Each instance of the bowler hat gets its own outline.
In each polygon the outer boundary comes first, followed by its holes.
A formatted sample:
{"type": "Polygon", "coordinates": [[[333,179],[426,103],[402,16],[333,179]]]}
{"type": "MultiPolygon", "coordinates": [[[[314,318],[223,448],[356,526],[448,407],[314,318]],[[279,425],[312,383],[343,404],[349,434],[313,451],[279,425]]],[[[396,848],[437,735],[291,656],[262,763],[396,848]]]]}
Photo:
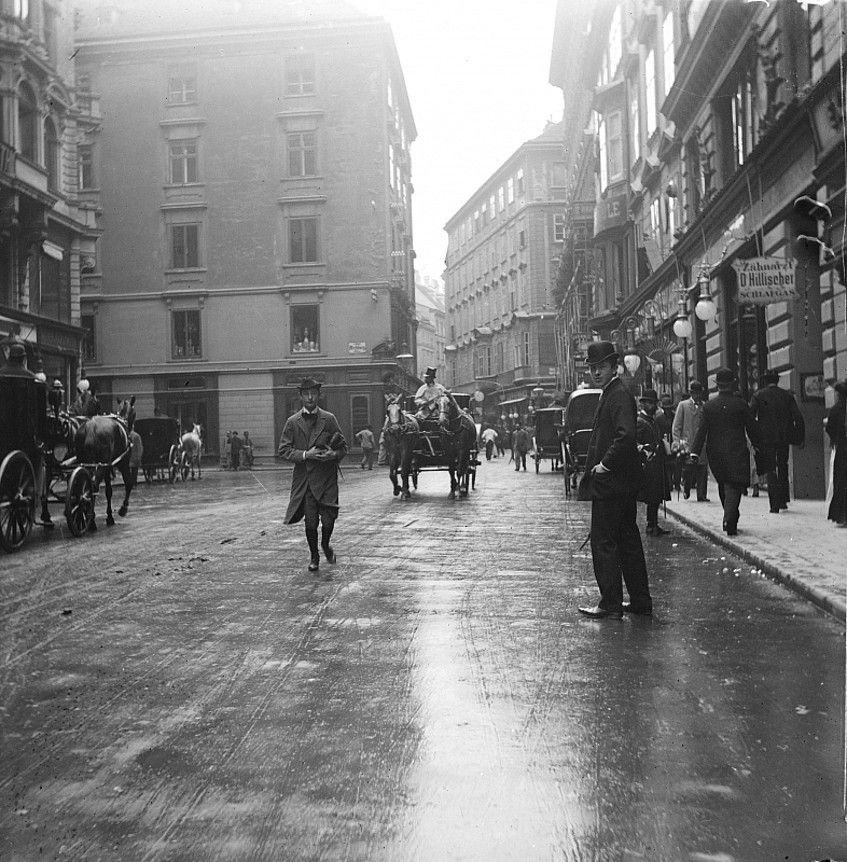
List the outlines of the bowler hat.
{"type": "Polygon", "coordinates": [[[692,380],[689,385],[689,392],[703,392],[703,386],[701,382],[697,380],[692,380]]]}
{"type": "Polygon", "coordinates": [[[322,384],[312,377],[305,377],[301,382],[298,388],[300,392],[311,389],[320,389],[322,384]]]}
{"type": "Polygon", "coordinates": [[[589,343],[587,353],[587,365],[595,365],[610,359],[618,359],[618,354],[614,344],[608,341],[594,341],[589,343]]]}
{"type": "Polygon", "coordinates": [[[638,398],[642,401],[647,401],[658,402],[658,395],[656,389],[645,389],[638,398]]]}
{"type": "Polygon", "coordinates": [[[736,378],[735,374],[730,368],[723,367],[718,369],[715,376],[716,383],[724,385],[733,383],[736,378]]]}
{"type": "Polygon", "coordinates": [[[430,376],[435,377],[436,375],[436,368],[432,367],[427,367],[424,375],[425,377],[430,376]]]}
{"type": "Polygon", "coordinates": [[[766,369],[762,372],[761,377],[762,380],[765,384],[776,383],[779,381],[779,373],[772,369],[766,369]]]}

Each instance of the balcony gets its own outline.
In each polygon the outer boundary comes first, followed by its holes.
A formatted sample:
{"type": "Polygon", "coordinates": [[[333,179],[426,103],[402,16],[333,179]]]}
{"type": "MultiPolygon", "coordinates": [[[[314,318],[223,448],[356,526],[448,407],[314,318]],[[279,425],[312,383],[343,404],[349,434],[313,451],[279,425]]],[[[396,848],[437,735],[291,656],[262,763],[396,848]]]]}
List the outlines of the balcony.
{"type": "Polygon", "coordinates": [[[16,177],[16,152],[13,147],[5,143],[0,143],[0,174],[12,177],[16,177]]]}

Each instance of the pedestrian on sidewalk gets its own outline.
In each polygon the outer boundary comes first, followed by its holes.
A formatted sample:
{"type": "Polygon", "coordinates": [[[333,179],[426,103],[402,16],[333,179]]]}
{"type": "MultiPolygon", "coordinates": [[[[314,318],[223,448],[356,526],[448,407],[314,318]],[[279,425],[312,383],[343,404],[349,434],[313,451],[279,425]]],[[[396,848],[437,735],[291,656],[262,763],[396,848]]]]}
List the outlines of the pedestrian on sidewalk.
{"type": "Polygon", "coordinates": [[[692,487],[696,488],[696,500],[702,502],[708,502],[707,492],[708,480],[708,458],[694,459],[689,458],[694,440],[702,419],[704,399],[704,389],[702,383],[694,379],[689,386],[689,397],[681,401],[677,407],[672,428],[672,447],[676,454],[677,461],[680,465],[683,495],[685,499],[689,499],[692,487]]]}
{"type": "Polygon", "coordinates": [[[498,456],[505,457],[505,449],[504,444],[506,433],[502,425],[496,425],[494,427],[496,434],[495,444],[498,456]]]}
{"type": "Polygon", "coordinates": [[[230,446],[231,452],[231,469],[235,471],[239,470],[240,464],[241,453],[243,446],[243,442],[239,436],[237,431],[232,431],[230,446]]]}
{"type": "Polygon", "coordinates": [[[657,421],[662,432],[666,455],[665,462],[665,469],[667,476],[667,488],[680,490],[681,471],[678,459],[671,457],[673,438],[673,424],[675,416],[675,410],[672,396],[668,393],[661,393],[659,408],[656,415],[657,421]]]}
{"type": "Polygon", "coordinates": [[[636,437],[644,472],[643,483],[638,495],[638,501],[646,503],[647,535],[659,537],[671,532],[658,525],[658,510],[663,501],[670,499],[669,487],[666,466],[667,457],[664,444],[665,440],[660,420],[665,418],[658,411],[658,396],[654,389],[643,390],[639,400],[639,411],[637,416],[636,437]]]}
{"type": "Polygon", "coordinates": [[[742,398],[735,394],[735,373],[728,368],[721,368],[716,372],[717,396],[704,404],[700,425],[691,447],[692,457],[698,458],[704,446],[712,472],[718,484],[719,496],[724,509],[723,530],[730,536],[737,535],[740,501],[749,484],[751,472],[747,437],[756,451],[761,449],[761,439],[758,425],[749,408],[742,398]]]}
{"type": "Polygon", "coordinates": [[[307,376],[299,386],[302,408],[286,420],[278,450],[281,457],[294,463],[289,504],[283,523],[292,524],[304,519],[306,536],[310,554],[309,571],[314,572],[319,570],[318,535],[319,522],[321,527],[321,547],[328,562],[335,563],[337,558],[330,542],[339,508],[338,483],[338,464],[347,452],[347,445],[334,415],[318,406],[321,384],[313,378],[307,376]]]}
{"type": "Polygon", "coordinates": [[[486,458],[487,462],[491,460],[497,439],[497,432],[492,426],[488,426],[481,434],[481,439],[485,449],[486,458]]]}
{"type": "Polygon", "coordinates": [[[365,428],[359,431],[355,436],[361,446],[363,454],[360,465],[362,470],[372,470],[374,457],[375,441],[372,425],[368,423],[365,428]]]}
{"type": "Polygon", "coordinates": [[[770,368],[762,373],[762,387],[751,397],[750,408],[759,426],[762,442],[761,463],[757,465],[757,474],[765,473],[771,514],[776,514],[787,508],[790,496],[788,470],[789,445],[804,446],[805,430],[804,421],[793,395],[779,386],[779,374],[770,368]]]}
{"type": "Polygon", "coordinates": [[[833,521],[840,527],[847,527],[847,380],[834,384],[838,400],[828,412],[826,423],[826,428],[833,450],[830,484],[832,491],[830,504],[828,510],[828,519],[833,521]]]}
{"type": "Polygon", "coordinates": [[[597,606],[577,608],[582,614],[595,619],[621,619],[623,611],[646,615],[652,614],[652,604],[642,543],[637,524],[637,494],[643,477],[636,442],[636,405],[634,399],[617,375],[619,356],[614,345],[607,341],[596,341],[588,345],[587,360],[593,385],[603,391],[597,406],[586,458],[585,472],[579,484],[578,499],[592,501],[590,537],[594,570],[601,597],[597,606]],[[622,577],[631,601],[624,603],[622,577]]]}
{"type": "Polygon", "coordinates": [[[512,453],[515,465],[515,472],[519,471],[522,465],[524,471],[526,471],[526,457],[531,445],[531,439],[529,433],[523,426],[519,426],[513,433],[512,448],[512,453]]]}

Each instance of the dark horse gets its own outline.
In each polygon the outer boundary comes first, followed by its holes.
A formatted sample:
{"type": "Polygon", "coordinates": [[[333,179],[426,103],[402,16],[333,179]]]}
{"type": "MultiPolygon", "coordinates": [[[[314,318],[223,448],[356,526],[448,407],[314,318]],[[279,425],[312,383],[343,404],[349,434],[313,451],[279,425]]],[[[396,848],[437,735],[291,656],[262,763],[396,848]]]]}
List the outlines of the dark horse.
{"type": "Polygon", "coordinates": [[[466,497],[468,493],[468,485],[470,453],[476,443],[477,432],[473,421],[469,415],[459,407],[453,396],[446,392],[439,400],[439,420],[442,448],[450,475],[451,485],[449,499],[455,499],[457,488],[461,497],[466,497]]]}
{"type": "Polygon", "coordinates": [[[402,478],[402,499],[410,499],[409,478],[412,468],[412,460],[420,428],[416,417],[402,410],[402,395],[388,404],[386,409],[387,417],[384,427],[385,440],[389,469],[389,474],[393,487],[394,496],[401,495],[401,487],[397,479],[398,471],[402,478]]]}
{"type": "MultiPolygon", "coordinates": [[[[115,523],[111,506],[112,490],[111,484],[115,468],[120,472],[124,483],[124,500],[117,513],[123,518],[127,513],[129,500],[134,484],[130,461],[131,448],[129,435],[130,427],[125,419],[112,415],[96,415],[82,422],[75,431],[73,437],[73,448],[78,463],[94,468],[93,485],[95,493],[101,481],[105,480],[105,490],[107,509],[106,524],[111,527],[115,523]]],[[[91,529],[97,529],[92,518],[91,529]]]]}

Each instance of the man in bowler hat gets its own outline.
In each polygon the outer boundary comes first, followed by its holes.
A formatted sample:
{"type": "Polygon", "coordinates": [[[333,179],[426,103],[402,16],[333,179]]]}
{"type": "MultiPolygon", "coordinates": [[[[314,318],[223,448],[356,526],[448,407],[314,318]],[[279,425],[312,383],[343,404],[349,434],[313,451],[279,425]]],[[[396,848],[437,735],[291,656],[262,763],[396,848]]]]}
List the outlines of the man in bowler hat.
{"type": "Polygon", "coordinates": [[[594,570],[601,596],[595,607],[578,607],[581,613],[593,619],[621,619],[623,611],[646,615],[652,614],[652,604],[642,543],[636,520],[638,491],[642,480],[641,464],[636,442],[636,403],[617,375],[618,355],[614,345],[606,340],[589,344],[587,358],[592,384],[603,391],[597,407],[587,453],[585,471],[580,483],[578,498],[592,502],[591,530],[590,535],[594,570]],[[630,602],[623,602],[622,577],[630,597],[630,602]]]}
{"type": "Polygon", "coordinates": [[[753,396],[750,403],[751,410],[759,425],[763,448],[763,464],[766,473],[770,512],[778,514],[782,509],[787,509],[790,494],[788,472],[789,448],[790,444],[803,445],[805,433],[804,421],[793,395],[786,390],[779,387],[779,374],[773,370],[766,370],[762,375],[763,386],[753,396]]]}
{"type": "Polygon", "coordinates": [[[305,519],[305,531],[310,553],[309,572],[319,570],[318,527],[321,524],[321,547],[328,562],[336,563],[336,556],[330,542],[339,507],[337,474],[339,462],[347,452],[347,445],[334,415],[318,406],[321,384],[310,376],[301,382],[299,389],[302,406],[300,410],[288,418],[284,427],[278,451],[281,457],[294,463],[289,505],[283,523],[290,524],[305,519]]]}
{"type": "Polygon", "coordinates": [[[711,470],[717,482],[721,502],[724,510],[723,529],[729,537],[737,535],[740,500],[750,481],[750,462],[747,441],[748,436],[756,451],[761,447],[759,427],[745,401],[735,393],[735,374],[730,368],[721,368],[716,372],[717,396],[704,404],[700,424],[691,447],[692,456],[698,457],[705,445],[711,470]]]}

